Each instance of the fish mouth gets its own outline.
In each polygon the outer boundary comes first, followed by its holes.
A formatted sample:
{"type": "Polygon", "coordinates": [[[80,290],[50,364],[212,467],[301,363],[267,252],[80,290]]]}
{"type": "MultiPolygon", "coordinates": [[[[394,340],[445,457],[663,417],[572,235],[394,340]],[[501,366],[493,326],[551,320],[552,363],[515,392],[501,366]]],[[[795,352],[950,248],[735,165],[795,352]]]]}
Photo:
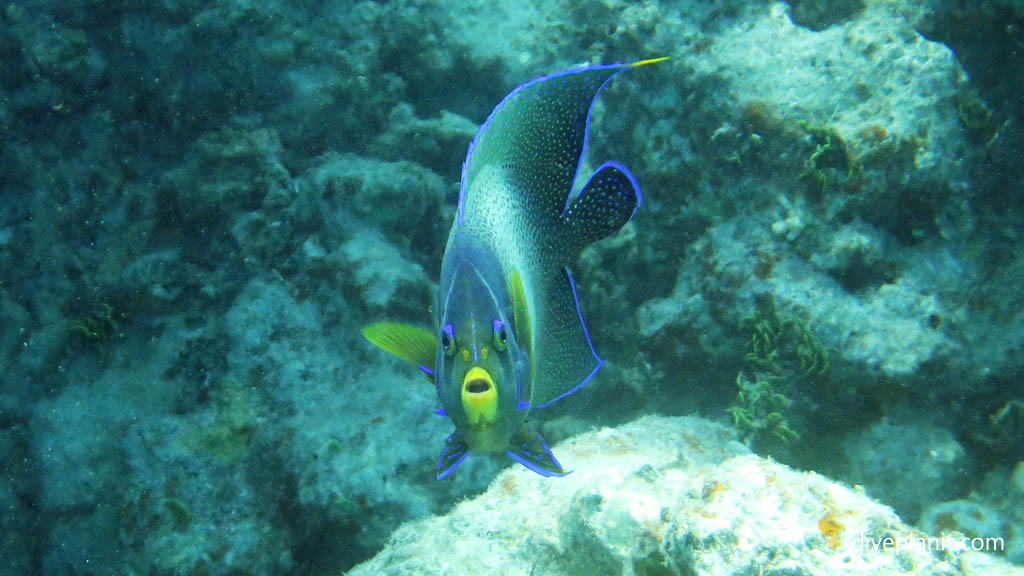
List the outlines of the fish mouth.
{"type": "Polygon", "coordinates": [[[494,387],[493,379],[485,369],[478,367],[472,367],[466,374],[464,378],[463,387],[464,393],[475,394],[485,394],[494,387]]]}
{"type": "Polygon", "coordinates": [[[464,410],[470,425],[476,428],[488,426],[496,422],[498,398],[497,389],[489,372],[481,367],[473,367],[466,374],[463,381],[461,398],[464,410]]]}
{"type": "Polygon", "coordinates": [[[485,393],[491,389],[492,385],[491,381],[482,378],[480,379],[475,379],[467,383],[466,388],[468,394],[478,394],[485,393]]]}

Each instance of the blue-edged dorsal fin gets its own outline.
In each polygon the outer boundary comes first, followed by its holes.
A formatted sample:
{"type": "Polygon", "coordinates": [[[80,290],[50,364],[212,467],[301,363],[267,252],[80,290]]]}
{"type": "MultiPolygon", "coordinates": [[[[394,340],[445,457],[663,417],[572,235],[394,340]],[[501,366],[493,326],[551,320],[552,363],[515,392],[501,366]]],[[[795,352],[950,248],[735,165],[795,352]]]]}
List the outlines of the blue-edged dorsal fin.
{"type": "Polygon", "coordinates": [[[630,220],[641,200],[638,186],[634,178],[624,166],[614,162],[606,162],[590,178],[579,194],[572,200],[563,213],[563,220],[570,231],[569,236],[577,253],[592,242],[599,240],[617,231],[630,220]]]}
{"type": "Polygon", "coordinates": [[[437,473],[437,479],[442,479],[449,475],[468,457],[470,453],[468,445],[457,429],[446,440],[445,446],[440,457],[437,473]]]}
{"type": "Polygon", "coordinates": [[[584,150],[591,106],[600,89],[617,73],[625,69],[662,61],[665,57],[632,63],[588,66],[540,77],[518,87],[499,103],[481,127],[470,146],[463,168],[457,222],[461,224],[467,197],[479,173],[488,166],[515,173],[522,206],[533,218],[555,219],[563,212],[584,150]]]}
{"type": "Polygon", "coordinates": [[[391,353],[399,358],[416,366],[427,375],[428,379],[433,381],[437,350],[437,338],[431,331],[419,326],[390,322],[378,322],[362,328],[362,335],[371,343],[385,351],[391,353]]]}
{"type": "Polygon", "coordinates": [[[506,453],[512,459],[536,473],[546,477],[562,477],[572,472],[564,470],[540,434],[535,431],[529,424],[524,423],[510,441],[509,449],[506,453]]]}

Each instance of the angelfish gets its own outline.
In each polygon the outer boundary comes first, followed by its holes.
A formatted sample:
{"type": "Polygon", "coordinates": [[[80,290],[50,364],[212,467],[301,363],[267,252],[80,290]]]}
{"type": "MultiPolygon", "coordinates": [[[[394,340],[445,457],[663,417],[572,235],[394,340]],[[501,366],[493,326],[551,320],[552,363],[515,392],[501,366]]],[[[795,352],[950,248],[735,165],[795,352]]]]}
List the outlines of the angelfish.
{"type": "Polygon", "coordinates": [[[471,452],[501,452],[542,476],[563,476],[568,473],[527,418],[534,409],[546,407],[585,386],[602,366],[584,323],[570,267],[587,245],[614,233],[629,221],[642,200],[636,180],[625,167],[613,161],[601,165],[576,194],[571,194],[586,144],[591,106],[601,88],[621,70],[666,60],[660,58],[631,63],[582,67],[540,77],[516,88],[496,106],[471,142],[463,167],[457,211],[442,261],[436,322],[432,328],[386,322],[369,325],[362,332],[371,343],[419,367],[435,384],[441,408],[434,411],[449,418],[456,428],[444,445],[437,471],[438,479],[450,475],[471,452]]]}

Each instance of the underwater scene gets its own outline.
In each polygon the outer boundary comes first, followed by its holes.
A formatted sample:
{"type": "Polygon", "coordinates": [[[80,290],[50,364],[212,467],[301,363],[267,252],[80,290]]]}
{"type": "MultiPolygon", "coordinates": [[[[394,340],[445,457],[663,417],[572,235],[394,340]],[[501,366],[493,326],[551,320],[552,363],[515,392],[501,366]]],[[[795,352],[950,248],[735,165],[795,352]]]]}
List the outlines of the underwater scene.
{"type": "Polygon", "coordinates": [[[0,575],[457,575],[564,576],[1024,575],[1024,59],[1024,3],[1019,0],[579,0],[355,1],[165,0],[150,2],[11,0],[0,14],[0,575]]]}

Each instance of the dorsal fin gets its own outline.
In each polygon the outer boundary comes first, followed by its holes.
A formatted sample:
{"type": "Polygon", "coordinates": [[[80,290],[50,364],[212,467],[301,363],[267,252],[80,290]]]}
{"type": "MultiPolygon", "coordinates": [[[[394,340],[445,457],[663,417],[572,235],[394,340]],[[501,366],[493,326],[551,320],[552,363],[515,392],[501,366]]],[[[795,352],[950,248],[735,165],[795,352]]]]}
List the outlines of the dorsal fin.
{"type": "Polygon", "coordinates": [[[571,188],[583,154],[591,106],[595,97],[608,80],[621,70],[664,60],[660,58],[633,63],[591,66],[540,77],[518,87],[501,101],[481,127],[470,146],[463,168],[457,223],[462,224],[466,198],[477,174],[487,166],[500,167],[530,179],[519,188],[523,208],[529,212],[529,218],[556,219],[566,207],[568,192],[571,188]]]}

